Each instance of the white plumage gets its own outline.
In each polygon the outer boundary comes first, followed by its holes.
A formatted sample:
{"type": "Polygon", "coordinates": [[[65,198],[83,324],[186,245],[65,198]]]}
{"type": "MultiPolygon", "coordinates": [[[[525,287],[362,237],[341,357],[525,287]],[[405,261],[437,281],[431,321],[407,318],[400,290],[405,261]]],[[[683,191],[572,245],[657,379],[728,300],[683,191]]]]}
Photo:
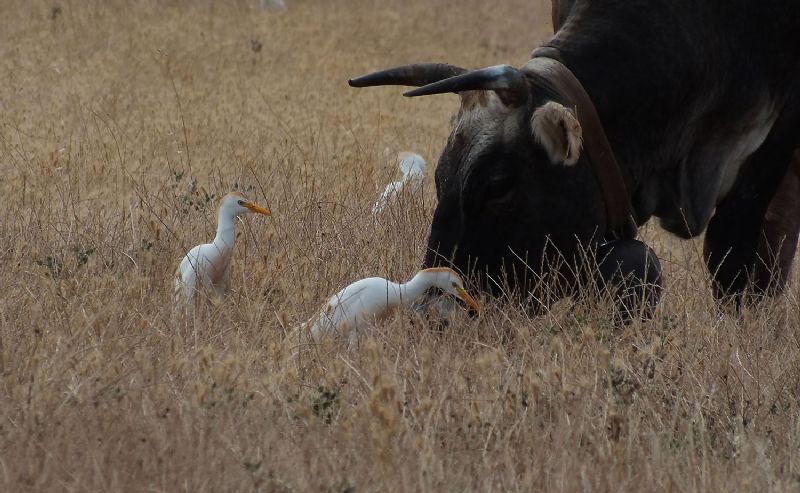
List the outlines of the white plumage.
{"type": "Polygon", "coordinates": [[[403,176],[400,180],[388,184],[384,191],[375,204],[373,208],[373,214],[380,214],[388,204],[396,198],[401,193],[409,193],[414,194],[418,192],[423,184],[425,173],[426,162],[419,154],[408,152],[400,152],[397,157],[398,164],[403,176]]]}
{"type": "Polygon", "coordinates": [[[175,289],[175,303],[191,310],[201,297],[220,296],[227,290],[230,274],[230,263],[236,238],[235,229],[236,218],[240,215],[248,213],[257,213],[270,216],[270,211],[246,199],[241,193],[233,192],[222,198],[218,211],[217,231],[214,239],[211,243],[198,245],[191,249],[182,260],[176,272],[175,289]]]}
{"type": "Polygon", "coordinates": [[[318,341],[325,335],[346,335],[351,348],[357,346],[359,336],[368,325],[387,316],[400,306],[409,306],[423,296],[430,287],[437,287],[446,293],[461,299],[474,309],[479,310],[478,303],[464,290],[462,278],[450,268],[431,268],[420,271],[407,283],[396,283],[380,277],[373,277],[360,280],[349,285],[330,298],[319,315],[308,322],[305,326],[313,323],[310,330],[311,336],[318,341]]]}

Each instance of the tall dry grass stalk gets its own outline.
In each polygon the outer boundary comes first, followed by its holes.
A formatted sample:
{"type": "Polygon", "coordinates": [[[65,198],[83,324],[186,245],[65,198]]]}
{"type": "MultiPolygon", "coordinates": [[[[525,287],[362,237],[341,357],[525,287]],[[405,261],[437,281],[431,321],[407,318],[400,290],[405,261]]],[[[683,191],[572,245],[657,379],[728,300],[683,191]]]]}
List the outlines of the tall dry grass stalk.
{"type": "Polygon", "coordinates": [[[614,330],[603,308],[562,302],[544,316],[532,318],[518,303],[500,307],[487,301],[480,319],[460,314],[444,329],[403,313],[375,328],[358,353],[331,346],[298,346],[286,338],[293,326],[311,316],[327,296],[358,277],[378,274],[405,281],[419,267],[435,199],[430,176],[423,194],[374,222],[369,209],[395,170],[383,151],[415,150],[434,162],[447,134],[456,98],[403,99],[396,89],[352,90],[345,80],[372,69],[415,60],[444,60],[467,66],[521,62],[549,32],[548,2],[413,1],[388,0],[290,1],[286,12],[262,14],[256,1],[107,1],[57,2],[6,0],[0,12],[0,185],[4,199],[0,214],[0,439],[0,490],[5,491],[796,491],[800,486],[799,360],[797,282],[789,293],[737,318],[719,312],[712,303],[698,242],[680,242],[649,226],[643,233],[665,263],[666,294],[654,320],[614,330]],[[231,294],[188,319],[173,312],[170,302],[173,268],[189,247],[214,236],[213,211],[220,196],[237,188],[274,211],[272,219],[244,221],[235,253],[231,294]]]}

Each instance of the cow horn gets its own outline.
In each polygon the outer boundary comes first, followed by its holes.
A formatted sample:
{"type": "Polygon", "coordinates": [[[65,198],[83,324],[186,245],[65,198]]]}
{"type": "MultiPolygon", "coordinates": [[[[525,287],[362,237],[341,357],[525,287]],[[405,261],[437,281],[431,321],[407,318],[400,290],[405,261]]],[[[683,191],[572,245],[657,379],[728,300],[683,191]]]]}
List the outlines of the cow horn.
{"type": "Polygon", "coordinates": [[[349,85],[353,87],[365,87],[389,85],[424,86],[446,79],[466,73],[466,69],[448,64],[436,63],[420,63],[400,66],[368,74],[349,80],[349,85]]]}
{"type": "Polygon", "coordinates": [[[435,82],[404,93],[404,96],[412,97],[453,92],[458,93],[465,91],[490,90],[496,91],[505,104],[515,104],[527,97],[527,85],[523,73],[518,69],[508,65],[498,65],[468,72],[435,82]]]}

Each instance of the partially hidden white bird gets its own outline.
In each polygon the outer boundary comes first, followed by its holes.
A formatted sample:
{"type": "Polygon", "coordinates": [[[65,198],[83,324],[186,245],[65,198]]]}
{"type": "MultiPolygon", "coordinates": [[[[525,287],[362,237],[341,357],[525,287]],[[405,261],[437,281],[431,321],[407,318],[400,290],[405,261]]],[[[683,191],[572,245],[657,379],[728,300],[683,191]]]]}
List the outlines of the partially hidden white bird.
{"type": "Polygon", "coordinates": [[[230,265],[236,237],[235,226],[237,218],[242,214],[255,213],[271,216],[268,210],[250,201],[239,192],[230,192],[222,198],[217,212],[217,229],[215,239],[210,243],[198,245],[191,249],[182,260],[175,273],[175,300],[177,305],[192,309],[200,296],[222,296],[228,287],[230,275],[230,265]]]}
{"type": "Polygon", "coordinates": [[[389,203],[394,200],[402,192],[417,193],[423,184],[425,173],[426,162],[419,154],[408,152],[400,152],[396,158],[403,176],[400,180],[390,183],[386,187],[383,193],[376,202],[373,208],[373,214],[380,214],[389,203]]]}
{"type": "Polygon", "coordinates": [[[461,277],[453,269],[436,267],[421,270],[407,283],[396,283],[380,277],[371,277],[354,282],[331,297],[318,316],[309,321],[307,325],[313,323],[309,332],[316,342],[326,335],[333,335],[347,336],[350,348],[355,348],[361,334],[368,325],[386,317],[399,307],[407,307],[424,296],[428,289],[435,287],[466,302],[474,310],[479,311],[479,305],[465,290],[461,277]]]}

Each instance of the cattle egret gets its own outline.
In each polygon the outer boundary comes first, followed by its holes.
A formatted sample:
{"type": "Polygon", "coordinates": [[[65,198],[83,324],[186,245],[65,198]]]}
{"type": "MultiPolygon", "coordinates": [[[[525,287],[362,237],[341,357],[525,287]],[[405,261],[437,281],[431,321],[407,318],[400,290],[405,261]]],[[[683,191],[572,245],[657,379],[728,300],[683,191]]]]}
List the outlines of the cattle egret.
{"type": "Polygon", "coordinates": [[[400,169],[404,176],[398,181],[393,182],[387,185],[383,193],[374,206],[373,211],[374,214],[379,214],[387,205],[391,201],[402,192],[406,191],[413,194],[417,192],[421,187],[424,179],[426,161],[418,154],[409,152],[401,152],[397,157],[400,169]]]}
{"type": "Polygon", "coordinates": [[[374,277],[363,279],[349,285],[330,298],[317,318],[310,321],[314,323],[310,331],[313,338],[318,341],[322,336],[333,334],[346,335],[351,349],[356,346],[361,333],[370,323],[384,318],[397,308],[410,305],[424,296],[428,289],[434,287],[462,300],[475,310],[479,312],[479,304],[464,290],[462,278],[450,268],[429,268],[418,272],[411,280],[404,284],[392,282],[380,277],[374,277]]]}
{"type": "Polygon", "coordinates": [[[236,238],[235,223],[238,216],[248,213],[258,213],[268,216],[272,215],[268,210],[246,199],[241,193],[233,192],[224,196],[220,203],[217,216],[217,231],[214,240],[210,243],[196,246],[190,250],[182,260],[176,272],[175,291],[176,303],[191,308],[200,294],[221,296],[227,288],[230,274],[230,263],[236,238]]]}

